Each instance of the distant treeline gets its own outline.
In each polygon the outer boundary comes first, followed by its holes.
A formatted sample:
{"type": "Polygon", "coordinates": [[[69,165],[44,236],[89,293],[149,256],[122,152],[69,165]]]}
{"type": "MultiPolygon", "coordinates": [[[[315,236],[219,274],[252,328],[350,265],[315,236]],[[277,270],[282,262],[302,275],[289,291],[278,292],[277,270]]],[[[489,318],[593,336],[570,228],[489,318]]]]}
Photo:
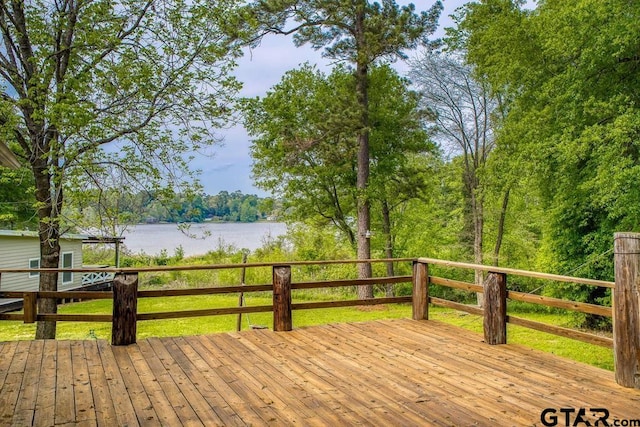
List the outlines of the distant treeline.
{"type": "Polygon", "coordinates": [[[173,194],[146,192],[130,193],[115,191],[103,192],[100,203],[93,202],[96,198],[83,202],[79,200],[75,200],[70,203],[76,212],[76,217],[81,218],[89,227],[109,221],[121,224],[167,222],[173,223],[215,221],[244,222],[253,222],[263,220],[274,220],[279,217],[280,203],[271,198],[261,198],[254,194],[246,195],[239,191],[232,192],[222,191],[216,195],[198,194],[173,194]]]}
{"type": "Polygon", "coordinates": [[[123,212],[129,213],[129,218],[138,222],[201,222],[211,220],[237,222],[253,222],[261,220],[272,220],[277,219],[277,203],[271,198],[261,198],[253,194],[244,194],[239,191],[232,192],[222,191],[216,195],[208,195],[204,194],[193,196],[176,195],[173,200],[169,202],[151,197],[143,197],[142,203],[130,207],[120,206],[123,212]]]}

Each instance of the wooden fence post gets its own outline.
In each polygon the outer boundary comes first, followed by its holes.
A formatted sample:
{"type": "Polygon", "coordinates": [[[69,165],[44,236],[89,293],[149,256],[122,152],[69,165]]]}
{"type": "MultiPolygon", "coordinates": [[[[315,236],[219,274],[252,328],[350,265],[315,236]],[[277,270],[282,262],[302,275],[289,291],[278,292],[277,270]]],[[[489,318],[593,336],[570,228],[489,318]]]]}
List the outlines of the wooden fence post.
{"type": "Polygon", "coordinates": [[[428,304],[429,300],[428,273],[428,264],[417,261],[413,261],[413,273],[412,280],[413,284],[412,299],[412,316],[413,320],[428,320],[428,304]]]}
{"type": "Polygon", "coordinates": [[[483,284],[484,291],[483,322],[485,342],[491,345],[506,344],[507,340],[507,322],[506,297],[507,293],[506,286],[507,281],[506,274],[490,272],[483,284]]]}
{"type": "Polygon", "coordinates": [[[273,301],[274,331],[292,331],[291,286],[291,266],[273,266],[273,301]]]}
{"type": "Polygon", "coordinates": [[[639,287],[640,275],[640,233],[614,233],[614,248],[615,284],[613,298],[613,325],[615,378],[617,383],[625,387],[640,389],[640,291],[639,287]]]}
{"type": "Polygon", "coordinates": [[[118,273],[114,275],[113,284],[113,307],[112,330],[112,345],[119,346],[132,344],[136,343],[137,323],[137,305],[138,273],[118,273]]]}
{"type": "Polygon", "coordinates": [[[25,292],[23,295],[23,303],[24,323],[35,323],[37,316],[37,292],[25,292]]]}

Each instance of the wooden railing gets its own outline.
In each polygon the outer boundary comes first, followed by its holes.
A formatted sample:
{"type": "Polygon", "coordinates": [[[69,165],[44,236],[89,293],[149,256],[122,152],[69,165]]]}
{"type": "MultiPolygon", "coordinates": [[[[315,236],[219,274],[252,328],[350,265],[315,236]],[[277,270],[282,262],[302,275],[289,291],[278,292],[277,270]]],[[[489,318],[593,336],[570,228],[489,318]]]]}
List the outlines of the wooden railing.
{"type": "MultiPolygon", "coordinates": [[[[482,316],[485,341],[492,345],[507,343],[507,323],[517,325],[614,349],[616,380],[623,386],[640,388],[640,348],[639,321],[640,317],[638,285],[636,278],[640,276],[640,235],[616,235],[616,281],[612,282],[425,258],[412,259],[331,261],[190,266],[186,267],[161,267],[126,269],[102,269],[98,271],[114,273],[113,292],[86,291],[36,292],[0,292],[0,298],[24,298],[24,313],[0,314],[0,320],[18,320],[27,323],[38,321],[69,321],[112,322],[112,345],[126,345],[136,342],[137,321],[219,315],[273,312],[273,331],[288,331],[293,328],[292,310],[398,303],[412,303],[412,318],[419,320],[429,319],[429,303],[482,316]],[[138,273],[253,268],[269,266],[272,270],[272,283],[268,284],[161,290],[138,290],[138,273]],[[507,300],[519,301],[613,318],[614,339],[580,331],[537,322],[507,314],[507,300]],[[200,310],[139,313],[137,307],[138,298],[148,298],[259,292],[272,292],[273,300],[272,305],[241,307],[214,307],[200,310]],[[364,263],[412,262],[412,274],[405,276],[306,282],[295,282],[292,277],[292,266],[364,263]],[[557,282],[575,283],[612,289],[615,311],[608,307],[506,290],[510,275],[557,282]],[[412,295],[401,297],[292,303],[292,290],[406,283],[412,282],[412,295]],[[113,299],[113,314],[72,314],[38,313],[37,302],[41,298],[72,299],[113,299]],[[430,296],[429,291],[434,284],[483,294],[483,308],[430,296]],[[482,286],[471,283],[430,275],[428,271],[436,266],[468,270],[482,270],[488,274],[482,286]]],[[[34,270],[0,270],[0,274],[6,272],[29,272],[34,270]]],[[[84,272],[88,270],[71,269],[64,271],[84,272]]],[[[39,271],[63,271],[54,269],[39,271]]]]}
{"type": "MultiPolygon", "coordinates": [[[[357,300],[345,300],[291,303],[291,290],[346,287],[366,285],[381,285],[411,282],[412,276],[379,277],[368,279],[356,279],[306,282],[291,282],[291,266],[311,266],[344,264],[396,262],[410,262],[414,259],[406,258],[402,259],[357,261],[353,260],[303,262],[279,263],[260,263],[132,268],[39,269],[40,272],[57,272],[64,271],[85,273],[96,272],[113,275],[113,291],[34,291],[24,292],[18,291],[0,292],[0,298],[23,298],[24,313],[0,313],[0,320],[14,320],[32,323],[39,321],[112,322],[112,345],[127,345],[135,342],[136,325],[139,321],[264,312],[274,312],[273,330],[283,331],[292,329],[290,310],[297,310],[412,302],[411,296],[357,300]],[[184,272],[206,270],[241,269],[268,267],[273,269],[273,279],[271,284],[229,286],[181,289],[145,290],[138,290],[138,277],[139,273],[184,272]],[[273,304],[263,306],[233,307],[217,307],[195,310],[143,313],[137,311],[138,298],[149,298],[246,293],[267,291],[273,293],[273,304]],[[113,314],[85,314],[39,313],[37,301],[46,298],[59,300],[70,299],[82,300],[101,299],[113,299],[113,314]]],[[[34,269],[1,269],[0,276],[4,273],[33,273],[34,269]]]]}
{"type": "MultiPolygon", "coordinates": [[[[468,305],[429,296],[429,302],[433,305],[455,309],[484,317],[484,327],[485,341],[490,344],[501,344],[506,343],[506,324],[509,323],[601,346],[613,348],[613,339],[572,329],[555,326],[507,315],[506,306],[507,299],[589,314],[593,314],[608,317],[613,317],[611,307],[560,299],[528,293],[507,290],[507,275],[540,279],[555,282],[580,284],[610,288],[614,288],[615,282],[604,281],[511,269],[425,258],[419,258],[416,263],[426,271],[432,265],[470,270],[479,270],[488,273],[483,285],[479,285],[435,276],[429,276],[427,284],[438,285],[483,294],[484,302],[482,307],[468,305]]],[[[425,308],[424,318],[428,318],[428,308],[425,308]]],[[[428,294],[428,288],[424,291],[428,294]]]]}

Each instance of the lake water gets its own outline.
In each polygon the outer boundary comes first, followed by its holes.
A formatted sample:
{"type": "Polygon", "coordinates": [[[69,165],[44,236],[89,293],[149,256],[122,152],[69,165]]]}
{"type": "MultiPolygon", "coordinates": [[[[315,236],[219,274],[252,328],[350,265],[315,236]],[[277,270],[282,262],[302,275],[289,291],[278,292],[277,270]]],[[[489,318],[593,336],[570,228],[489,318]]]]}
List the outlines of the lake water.
{"type": "Polygon", "coordinates": [[[244,248],[251,250],[258,249],[268,241],[286,233],[286,224],[275,222],[260,222],[258,223],[209,223],[191,224],[188,230],[184,232],[179,229],[177,224],[143,224],[129,227],[123,235],[126,248],[134,253],[144,252],[149,255],[158,255],[163,248],[169,255],[173,255],[176,249],[181,245],[186,256],[200,255],[227,245],[232,245],[239,249],[244,248]]]}

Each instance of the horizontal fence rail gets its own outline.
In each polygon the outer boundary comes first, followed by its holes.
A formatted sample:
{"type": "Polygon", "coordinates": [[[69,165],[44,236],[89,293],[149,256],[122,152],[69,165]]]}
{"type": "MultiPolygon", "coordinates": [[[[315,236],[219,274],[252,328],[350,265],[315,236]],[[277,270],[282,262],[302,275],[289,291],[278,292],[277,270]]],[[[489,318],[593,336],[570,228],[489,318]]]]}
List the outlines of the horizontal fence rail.
{"type": "MultiPolygon", "coordinates": [[[[12,291],[0,292],[0,298],[24,298],[25,313],[0,313],[0,320],[16,320],[31,323],[38,321],[115,322],[117,291],[32,291],[28,292],[12,291]],[[114,300],[114,314],[77,314],[37,313],[37,299],[52,298],[59,300],[77,300],[110,299],[114,300]]],[[[69,271],[84,273],[97,272],[102,275],[107,274],[113,275],[114,289],[118,287],[120,277],[142,273],[175,272],[256,268],[267,267],[275,268],[283,266],[279,263],[254,263],[187,266],[180,267],[166,266],[135,268],[106,268],[62,269],[0,269],[0,278],[2,273],[56,272],[69,271]]],[[[274,283],[268,284],[228,286],[182,289],[136,290],[136,299],[143,298],[176,297],[207,295],[217,295],[259,292],[274,292],[274,283]]],[[[144,313],[139,313],[136,306],[135,321],[140,321],[237,314],[246,314],[262,312],[275,312],[276,303],[264,306],[232,307],[144,313]]],[[[369,285],[385,285],[411,282],[412,275],[405,276],[379,277],[367,279],[352,279],[293,282],[286,284],[291,290],[300,290],[347,287],[369,285]]],[[[310,302],[291,303],[291,310],[372,305],[395,303],[411,303],[411,296],[403,297],[310,302]]],[[[343,264],[402,262],[412,262],[413,258],[396,258],[392,259],[360,260],[337,260],[309,262],[305,261],[286,263],[286,267],[323,266],[343,264]]]]}
{"type": "Polygon", "coordinates": [[[517,276],[563,283],[581,284],[606,288],[617,294],[619,283],[551,274],[426,258],[403,258],[397,259],[308,261],[294,262],[225,264],[190,266],[168,266],[133,268],[61,269],[0,269],[0,278],[7,273],[59,272],[64,271],[87,273],[93,272],[113,276],[113,290],[109,292],[99,291],[66,291],[0,292],[0,298],[21,298],[24,302],[24,313],[0,313],[0,320],[18,320],[27,323],[46,321],[112,322],[112,345],[125,345],[135,342],[137,321],[265,312],[273,312],[275,332],[292,330],[291,311],[298,310],[400,303],[412,303],[412,317],[417,320],[429,319],[429,304],[458,310],[482,316],[485,340],[489,344],[503,344],[507,342],[506,327],[507,323],[615,349],[620,337],[614,339],[507,315],[507,300],[517,301],[613,318],[616,325],[616,312],[609,307],[507,290],[508,277],[517,276]],[[142,273],[177,272],[252,268],[272,268],[273,283],[184,289],[138,290],[138,275],[142,273]],[[138,313],[137,301],[141,298],[175,297],[203,295],[241,294],[271,291],[273,298],[272,305],[228,307],[212,307],[208,309],[138,313]],[[292,267],[387,262],[412,262],[412,274],[402,276],[298,282],[292,279],[292,267]],[[408,296],[332,301],[292,302],[291,291],[298,290],[376,285],[391,285],[400,283],[412,283],[412,295],[408,296]],[[113,314],[73,314],[39,313],[37,301],[44,298],[69,299],[113,299],[113,314]],[[430,286],[442,286],[482,294],[484,302],[482,307],[447,300],[428,295],[430,286]],[[486,272],[487,276],[482,285],[431,275],[429,270],[437,267],[486,272]]]}
{"type": "MultiPolygon", "coordinates": [[[[514,291],[505,290],[505,305],[506,299],[573,311],[587,314],[591,314],[609,317],[613,316],[612,308],[598,305],[573,301],[514,291]]],[[[507,315],[505,311],[498,320],[502,324],[508,323],[588,343],[606,347],[613,348],[613,339],[580,331],[520,318],[515,316],[507,315]]],[[[494,313],[495,309],[488,309],[438,298],[430,297],[429,302],[433,305],[457,310],[480,316],[488,316],[494,313]]],[[[470,283],[433,276],[429,276],[429,284],[479,293],[486,293],[486,287],[470,283]]],[[[565,276],[551,275],[554,281],[562,281],[572,283],[583,284],[578,278],[569,278],[565,276]]],[[[490,340],[488,335],[492,335],[490,328],[485,327],[485,339],[490,340]]],[[[464,268],[471,268],[471,264],[455,263],[458,268],[462,264],[464,268]]],[[[506,274],[494,272],[492,268],[483,267],[491,274],[506,274]]],[[[452,262],[444,262],[440,265],[452,266],[452,262]]],[[[548,275],[542,275],[536,278],[549,279],[548,275]]],[[[506,343],[506,336],[501,341],[496,343],[506,343]]],[[[589,285],[595,286],[591,280],[589,285]]],[[[535,277],[530,274],[525,277],[535,277]]],[[[514,269],[512,275],[516,274],[514,269]]]]}

